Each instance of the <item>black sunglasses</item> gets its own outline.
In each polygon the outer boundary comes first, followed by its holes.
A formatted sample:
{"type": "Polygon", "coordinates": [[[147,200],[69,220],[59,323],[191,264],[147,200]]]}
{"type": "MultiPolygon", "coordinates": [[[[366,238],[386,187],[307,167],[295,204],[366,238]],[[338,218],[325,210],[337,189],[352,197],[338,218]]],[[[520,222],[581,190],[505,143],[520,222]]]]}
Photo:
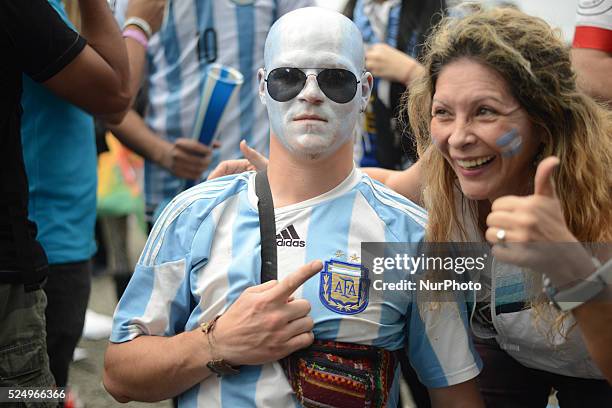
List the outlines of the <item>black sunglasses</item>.
{"type": "MultiPolygon", "coordinates": [[[[279,102],[286,102],[296,97],[302,90],[306,84],[307,76],[303,69],[319,69],[321,68],[304,68],[280,67],[271,70],[265,80],[270,97],[279,102]]],[[[353,99],[356,93],[358,81],[355,75],[350,70],[335,68],[320,69],[322,70],[316,75],[318,85],[322,92],[332,101],[342,104],[347,103],[353,99]]]]}

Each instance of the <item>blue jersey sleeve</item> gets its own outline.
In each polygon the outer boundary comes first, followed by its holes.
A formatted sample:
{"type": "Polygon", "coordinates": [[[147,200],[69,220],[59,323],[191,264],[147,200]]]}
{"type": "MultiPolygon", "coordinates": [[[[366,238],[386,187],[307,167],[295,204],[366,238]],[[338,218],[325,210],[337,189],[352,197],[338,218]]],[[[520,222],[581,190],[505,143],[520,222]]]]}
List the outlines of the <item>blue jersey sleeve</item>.
{"type": "Polygon", "coordinates": [[[216,227],[213,210],[220,203],[237,192],[240,184],[227,179],[217,182],[203,183],[177,196],[165,209],[152,229],[129,284],[116,309],[110,341],[115,342],[123,342],[131,340],[140,335],[172,336],[183,331],[194,306],[193,289],[195,284],[196,271],[201,269],[207,263],[216,227]]]}

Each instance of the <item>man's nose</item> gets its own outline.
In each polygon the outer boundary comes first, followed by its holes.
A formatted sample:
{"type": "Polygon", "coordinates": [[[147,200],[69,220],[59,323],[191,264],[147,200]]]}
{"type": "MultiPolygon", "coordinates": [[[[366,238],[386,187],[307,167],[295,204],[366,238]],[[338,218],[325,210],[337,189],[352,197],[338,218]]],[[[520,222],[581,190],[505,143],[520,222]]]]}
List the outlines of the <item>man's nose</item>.
{"type": "Polygon", "coordinates": [[[306,101],[310,103],[319,103],[323,102],[325,96],[321,90],[317,81],[317,76],[314,74],[308,74],[306,80],[304,87],[300,93],[298,97],[302,100],[306,101]]]}

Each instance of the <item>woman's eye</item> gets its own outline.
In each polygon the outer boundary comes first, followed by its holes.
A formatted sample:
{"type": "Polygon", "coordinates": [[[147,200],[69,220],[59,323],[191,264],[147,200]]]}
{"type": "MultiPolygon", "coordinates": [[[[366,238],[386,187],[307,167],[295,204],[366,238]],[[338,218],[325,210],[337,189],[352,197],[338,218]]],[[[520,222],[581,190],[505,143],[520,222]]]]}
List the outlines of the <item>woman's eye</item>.
{"type": "Polygon", "coordinates": [[[433,110],[432,116],[444,116],[448,115],[448,111],[444,109],[441,108],[437,108],[433,110]]]}
{"type": "Polygon", "coordinates": [[[477,114],[480,115],[492,115],[496,113],[493,109],[486,107],[480,107],[479,109],[478,107],[477,114]]]}

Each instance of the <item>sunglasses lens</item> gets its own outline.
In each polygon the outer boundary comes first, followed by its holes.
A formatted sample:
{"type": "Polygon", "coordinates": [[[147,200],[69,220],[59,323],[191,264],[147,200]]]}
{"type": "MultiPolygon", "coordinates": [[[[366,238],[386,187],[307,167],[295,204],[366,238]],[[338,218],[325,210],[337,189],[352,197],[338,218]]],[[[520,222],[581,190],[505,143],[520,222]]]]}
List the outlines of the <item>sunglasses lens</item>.
{"type": "Polygon", "coordinates": [[[344,69],[325,69],[320,72],[317,78],[319,87],[328,98],[337,103],[347,103],[353,99],[357,90],[357,79],[352,72],[344,69]]]}
{"type": "Polygon", "coordinates": [[[306,75],[300,70],[296,68],[287,68],[283,67],[274,69],[268,74],[267,85],[269,95],[275,100],[281,102],[286,102],[296,97],[303,88],[306,81],[306,75]]]}

